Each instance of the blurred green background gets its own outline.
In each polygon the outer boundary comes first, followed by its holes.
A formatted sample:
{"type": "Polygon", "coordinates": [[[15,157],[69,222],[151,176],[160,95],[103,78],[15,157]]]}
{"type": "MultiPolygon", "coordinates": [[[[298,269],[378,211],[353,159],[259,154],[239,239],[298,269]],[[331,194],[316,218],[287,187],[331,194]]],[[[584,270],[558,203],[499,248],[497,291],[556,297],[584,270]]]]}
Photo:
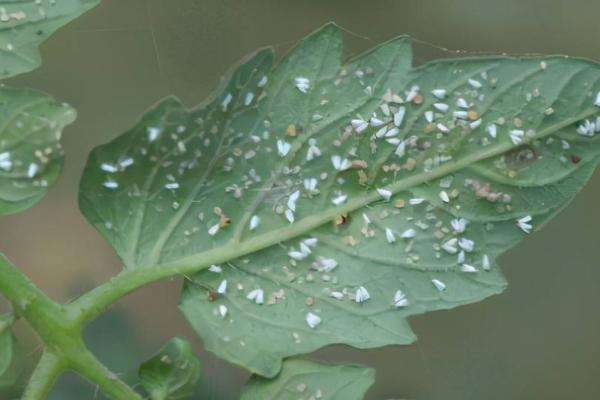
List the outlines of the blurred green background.
{"type": "MultiPolygon", "coordinates": [[[[293,0],[103,0],[101,5],[54,35],[43,47],[43,67],[7,82],[11,85],[32,87],[48,92],[78,109],[80,118],[63,135],[67,158],[64,175],[43,202],[26,213],[0,219],[0,249],[54,299],[65,301],[116,274],[121,267],[113,251],[84,220],[77,208],[77,186],[87,154],[95,146],[110,140],[132,125],[144,110],[164,96],[174,92],[190,106],[204,99],[216,86],[223,72],[246,54],[261,46],[274,45],[280,53],[309,32],[331,19],[346,28],[349,55],[404,32],[418,39],[416,62],[456,55],[439,47],[474,53],[557,53],[600,60],[600,2],[596,0],[293,0]]],[[[378,380],[367,399],[398,397],[439,400],[600,399],[600,312],[600,211],[600,171],[570,206],[542,231],[502,257],[501,262],[510,284],[505,293],[480,303],[445,312],[437,312],[410,319],[419,339],[416,345],[363,351],[332,345],[315,356],[334,361],[355,361],[376,367],[378,380]]],[[[98,356],[126,379],[134,379],[137,365],[173,336],[180,334],[192,339],[204,363],[204,378],[198,399],[237,399],[247,373],[202,351],[202,346],[176,308],[180,280],[151,285],[122,300],[112,311],[94,323],[87,332],[87,340],[98,356]]],[[[74,376],[64,376],[50,398],[54,400],[82,400],[102,398],[94,389],[74,376]]],[[[40,354],[36,337],[22,322],[17,325],[25,365],[31,364],[40,354]]],[[[22,383],[0,390],[0,399],[18,398],[22,383]]]]}

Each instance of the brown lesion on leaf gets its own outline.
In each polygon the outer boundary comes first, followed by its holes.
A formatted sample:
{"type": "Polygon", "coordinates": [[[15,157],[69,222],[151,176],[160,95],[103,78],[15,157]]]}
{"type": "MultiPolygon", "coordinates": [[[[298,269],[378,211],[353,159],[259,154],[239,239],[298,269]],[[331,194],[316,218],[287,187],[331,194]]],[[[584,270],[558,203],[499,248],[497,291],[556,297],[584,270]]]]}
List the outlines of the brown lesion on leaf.
{"type": "Polygon", "coordinates": [[[475,194],[478,199],[485,199],[491,202],[498,202],[507,203],[511,201],[511,195],[503,192],[493,190],[490,183],[486,182],[481,182],[477,180],[473,179],[467,179],[464,184],[466,188],[470,188],[475,194]]]}
{"type": "Polygon", "coordinates": [[[403,164],[393,163],[385,164],[382,166],[382,170],[386,173],[392,173],[399,172],[405,170],[410,172],[411,171],[415,168],[417,164],[416,160],[412,158],[408,158],[403,164]]]}
{"type": "Polygon", "coordinates": [[[286,135],[289,137],[295,137],[303,133],[303,128],[292,123],[286,128],[286,135]]]}
{"type": "Polygon", "coordinates": [[[472,109],[468,111],[467,116],[470,121],[474,121],[478,119],[479,119],[479,113],[475,110],[472,109]]]}
{"type": "Polygon", "coordinates": [[[357,246],[359,244],[359,240],[355,239],[352,235],[347,235],[349,236],[344,236],[342,239],[342,243],[348,246],[353,247],[357,246]]]}
{"type": "Polygon", "coordinates": [[[367,161],[363,160],[353,160],[351,161],[352,169],[357,169],[359,170],[368,168],[368,164],[367,161]]]}
{"type": "Polygon", "coordinates": [[[221,228],[225,228],[231,224],[232,220],[228,216],[224,214],[223,210],[219,207],[214,207],[213,211],[219,218],[219,227],[221,228]]]}
{"type": "Polygon", "coordinates": [[[213,290],[208,290],[207,293],[207,298],[209,302],[213,302],[217,300],[219,296],[217,292],[213,290]]]}
{"type": "Polygon", "coordinates": [[[403,199],[396,199],[394,202],[394,207],[400,209],[404,208],[406,204],[405,200],[403,199]]]}
{"type": "Polygon", "coordinates": [[[341,227],[347,224],[348,220],[348,214],[346,213],[342,214],[341,214],[335,217],[333,222],[335,227],[341,227]]]}
{"type": "Polygon", "coordinates": [[[358,181],[359,185],[364,186],[368,184],[369,180],[368,176],[363,170],[359,170],[358,173],[358,181]]]}
{"type": "Polygon", "coordinates": [[[539,159],[539,155],[537,151],[533,146],[527,144],[515,148],[509,151],[504,154],[504,162],[506,166],[507,170],[513,171],[517,171],[525,168],[529,166],[535,162],[539,159]]]}
{"type": "Polygon", "coordinates": [[[272,305],[276,304],[279,300],[285,299],[285,291],[282,287],[271,294],[268,299],[267,302],[268,305],[272,305]]]}

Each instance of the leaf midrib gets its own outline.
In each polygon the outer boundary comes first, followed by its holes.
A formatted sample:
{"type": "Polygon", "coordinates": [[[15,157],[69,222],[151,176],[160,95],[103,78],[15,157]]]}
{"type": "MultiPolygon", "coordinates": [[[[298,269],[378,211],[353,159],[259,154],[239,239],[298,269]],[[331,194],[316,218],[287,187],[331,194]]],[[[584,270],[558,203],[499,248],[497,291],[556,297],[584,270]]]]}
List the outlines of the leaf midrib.
{"type": "MultiPolygon", "coordinates": [[[[216,248],[171,262],[157,265],[150,268],[162,270],[159,275],[191,273],[204,269],[213,264],[217,264],[241,257],[289,240],[306,233],[330,221],[340,214],[350,213],[380,199],[380,195],[374,190],[348,201],[345,205],[328,209],[319,215],[312,215],[299,220],[292,224],[254,237],[238,243],[230,242],[216,248]]],[[[434,179],[442,177],[459,170],[479,161],[499,155],[515,147],[509,142],[504,142],[475,153],[458,161],[451,161],[435,169],[410,176],[383,187],[395,194],[434,179]]],[[[590,117],[598,112],[597,107],[591,107],[578,115],[549,126],[530,138],[524,139],[525,143],[548,136],[556,131],[590,117]]]]}

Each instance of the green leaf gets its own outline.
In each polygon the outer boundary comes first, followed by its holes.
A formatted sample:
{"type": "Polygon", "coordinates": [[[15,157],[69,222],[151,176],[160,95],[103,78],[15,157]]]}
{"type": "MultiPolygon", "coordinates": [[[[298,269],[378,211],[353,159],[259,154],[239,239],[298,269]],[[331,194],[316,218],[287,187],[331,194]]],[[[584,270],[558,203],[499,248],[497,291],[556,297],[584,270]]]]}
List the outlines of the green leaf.
{"type": "Polygon", "coordinates": [[[74,121],[76,113],[70,106],[58,102],[48,95],[33,90],[0,87],[0,215],[18,212],[30,207],[40,200],[58,177],[63,164],[63,151],[59,142],[62,129],[74,121]]]}
{"type": "Polygon", "coordinates": [[[501,292],[507,284],[495,261],[497,257],[547,221],[567,203],[588,179],[600,157],[599,135],[580,126],[600,115],[596,97],[600,89],[600,67],[593,62],[565,57],[497,56],[446,59],[413,68],[410,43],[407,37],[394,38],[343,64],[340,31],[331,24],[306,38],[274,67],[272,50],[261,50],[242,63],[211,99],[189,111],[175,98],[168,98],[148,112],[134,128],[92,153],[81,183],[80,202],[83,213],[117,251],[127,268],[184,272],[204,270],[188,279],[179,306],[212,353],[266,377],[277,375],[283,358],[312,351],[333,342],[362,348],[411,343],[415,338],[406,320],[411,315],[468,304],[501,292]],[[406,113],[396,133],[394,118],[403,106],[406,113]],[[372,120],[363,132],[361,120],[372,120]]]}
{"type": "Polygon", "coordinates": [[[346,365],[334,365],[294,359],[290,359],[283,362],[283,367],[278,376],[273,379],[267,379],[256,375],[252,376],[244,388],[242,393],[241,400],[262,400],[266,399],[275,400],[318,399],[327,400],[361,400],[368,389],[375,381],[375,369],[358,366],[346,365]]]}
{"type": "Polygon", "coordinates": [[[200,362],[194,354],[192,347],[189,342],[183,339],[176,337],[170,341],[154,356],[145,362],[140,366],[139,373],[142,387],[148,392],[153,400],[162,400],[181,399],[193,393],[200,377],[200,362]]]}
{"type": "Polygon", "coordinates": [[[98,4],[100,0],[47,0],[43,1],[31,0],[0,0],[0,79],[6,78],[35,69],[41,64],[41,58],[37,47],[54,32],[64,25],[98,4]]]}
{"type": "Polygon", "coordinates": [[[13,355],[13,340],[12,333],[10,329],[14,318],[10,315],[0,315],[0,377],[8,370],[12,363],[13,355]]]}

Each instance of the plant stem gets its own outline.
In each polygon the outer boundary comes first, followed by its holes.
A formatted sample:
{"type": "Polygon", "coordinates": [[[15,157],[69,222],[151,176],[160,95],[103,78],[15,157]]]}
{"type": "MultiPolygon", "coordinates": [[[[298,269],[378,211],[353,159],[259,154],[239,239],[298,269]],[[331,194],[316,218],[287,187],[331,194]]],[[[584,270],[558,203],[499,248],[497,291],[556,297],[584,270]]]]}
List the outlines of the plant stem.
{"type": "Polygon", "coordinates": [[[50,351],[45,350],[29,381],[22,398],[22,400],[36,400],[45,398],[52,388],[57,379],[66,367],[66,360],[50,351]]]}
{"type": "Polygon", "coordinates": [[[50,308],[56,305],[48,298],[22,273],[5,259],[0,252],[0,292],[11,302],[16,313],[23,312],[33,300],[36,300],[36,306],[40,306],[50,308]]]}
{"type": "Polygon", "coordinates": [[[78,353],[71,358],[69,367],[71,368],[91,382],[93,384],[97,385],[101,391],[115,400],[142,400],[141,396],[120,379],[103,364],[90,352],[82,344],[82,348],[74,350],[78,353]]]}
{"type": "Polygon", "coordinates": [[[69,368],[74,370],[92,383],[96,385],[106,394],[117,400],[141,400],[142,397],[121,380],[113,373],[109,370],[80,342],[69,347],[64,355],[58,355],[54,352],[50,350],[45,350],[30,379],[22,398],[22,400],[38,400],[46,398],[60,374],[66,369],[69,368]]]}
{"type": "Polygon", "coordinates": [[[64,325],[66,321],[62,320],[65,315],[64,308],[50,299],[35,286],[29,279],[10,263],[0,253],[0,292],[11,302],[15,315],[24,317],[30,322],[33,327],[46,343],[52,341],[55,334],[52,330],[58,325],[64,325]]]}
{"type": "Polygon", "coordinates": [[[45,343],[46,348],[34,372],[26,389],[23,399],[28,400],[40,400],[45,398],[58,377],[65,369],[69,368],[74,370],[82,375],[108,395],[117,400],[142,400],[141,396],[123,382],[113,373],[108,370],[87,348],[81,338],[82,327],[77,325],[69,316],[64,307],[54,302],[42,293],[28,278],[12,265],[0,254],[0,292],[12,303],[15,314],[24,317],[45,343]]]}

